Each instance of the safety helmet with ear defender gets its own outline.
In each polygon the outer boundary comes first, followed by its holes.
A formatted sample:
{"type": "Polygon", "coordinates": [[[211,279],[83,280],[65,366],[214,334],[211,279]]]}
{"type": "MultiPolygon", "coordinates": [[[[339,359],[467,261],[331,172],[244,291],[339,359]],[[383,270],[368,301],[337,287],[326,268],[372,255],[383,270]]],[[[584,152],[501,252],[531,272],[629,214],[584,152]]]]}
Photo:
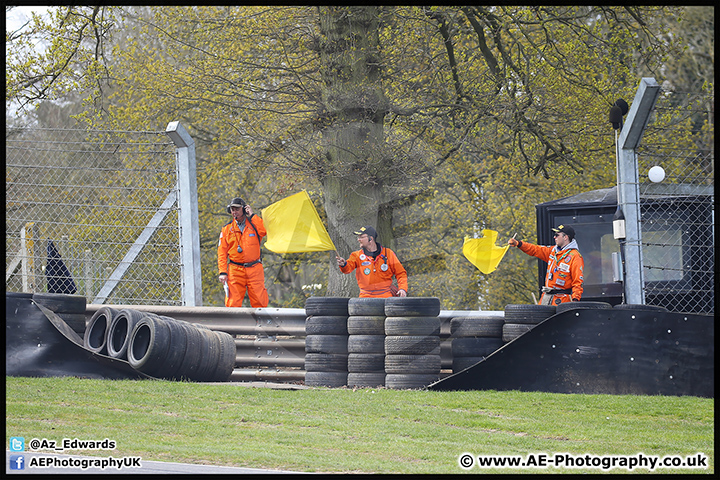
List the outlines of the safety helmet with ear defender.
{"type": "Polygon", "coordinates": [[[226,209],[229,214],[231,213],[231,207],[237,207],[244,208],[246,205],[242,198],[238,197],[234,197],[226,209]]]}

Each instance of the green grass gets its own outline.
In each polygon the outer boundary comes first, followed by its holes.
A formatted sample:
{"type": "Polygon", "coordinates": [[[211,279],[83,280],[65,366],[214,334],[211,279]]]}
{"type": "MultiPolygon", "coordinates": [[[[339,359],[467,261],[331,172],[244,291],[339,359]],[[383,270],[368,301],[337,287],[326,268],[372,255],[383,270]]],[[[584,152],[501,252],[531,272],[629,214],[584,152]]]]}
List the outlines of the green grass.
{"type": "MultiPolygon", "coordinates": [[[[70,452],[98,456],[141,456],[144,461],[167,461],[318,472],[399,473],[464,473],[457,463],[460,455],[466,452],[477,455],[513,455],[569,453],[577,455],[691,455],[701,452],[708,456],[708,469],[660,469],[656,473],[714,473],[714,399],[687,397],[588,395],[483,391],[459,392],[403,391],[386,389],[331,389],[277,390],[233,385],[188,383],[161,381],[109,381],[72,378],[26,378],[6,377],[6,443],[11,436],[44,439],[116,440],[117,450],[70,452]]],[[[472,469],[468,472],[603,473],[601,469],[472,469]]],[[[610,473],[626,473],[625,469],[614,469],[610,473]]]]}

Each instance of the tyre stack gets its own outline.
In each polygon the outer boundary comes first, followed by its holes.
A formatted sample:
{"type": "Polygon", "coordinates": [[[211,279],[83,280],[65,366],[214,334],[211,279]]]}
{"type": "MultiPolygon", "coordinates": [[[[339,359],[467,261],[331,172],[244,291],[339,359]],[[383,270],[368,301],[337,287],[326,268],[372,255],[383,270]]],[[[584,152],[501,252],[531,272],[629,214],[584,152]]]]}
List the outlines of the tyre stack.
{"type": "Polygon", "coordinates": [[[134,369],[153,377],[180,380],[190,380],[206,382],[225,382],[231,377],[236,361],[236,346],[233,336],[225,332],[215,331],[191,323],[143,312],[141,318],[134,324],[125,352],[128,362],[134,369]]]}
{"type": "Polygon", "coordinates": [[[450,321],[452,356],[452,372],[456,373],[478,363],[503,345],[502,335],[505,320],[501,317],[484,315],[471,315],[460,317],[453,317],[450,321]]]}
{"type": "Polygon", "coordinates": [[[348,298],[336,297],[309,297],[305,305],[306,314],[305,367],[305,385],[310,386],[341,387],[347,385],[348,373],[348,332],[347,328],[348,312],[348,298]]]}
{"type": "Polygon", "coordinates": [[[61,294],[51,293],[33,293],[32,300],[58,315],[70,328],[81,336],[85,335],[86,327],[86,297],[78,295],[61,294]]]}
{"type": "Polygon", "coordinates": [[[351,298],[348,302],[348,372],[347,385],[351,387],[377,387],[385,385],[385,352],[384,348],[385,334],[385,298],[351,298]]]}
{"type": "Polygon", "coordinates": [[[152,377],[179,380],[189,380],[205,382],[222,382],[228,380],[234,368],[236,359],[236,347],[234,339],[230,334],[211,330],[203,326],[132,309],[114,309],[110,307],[102,307],[96,311],[90,320],[83,339],[84,347],[91,352],[128,362],[133,369],[152,377]]]}
{"type": "Polygon", "coordinates": [[[385,300],[385,370],[386,374],[385,383],[387,388],[403,389],[422,388],[439,379],[441,367],[440,342],[440,299],[435,297],[392,297],[385,300]]]}
{"type": "Polygon", "coordinates": [[[556,313],[556,307],[551,305],[521,304],[511,304],[505,306],[504,313],[505,317],[502,329],[502,342],[507,343],[522,335],[532,329],[538,324],[556,313]]]}

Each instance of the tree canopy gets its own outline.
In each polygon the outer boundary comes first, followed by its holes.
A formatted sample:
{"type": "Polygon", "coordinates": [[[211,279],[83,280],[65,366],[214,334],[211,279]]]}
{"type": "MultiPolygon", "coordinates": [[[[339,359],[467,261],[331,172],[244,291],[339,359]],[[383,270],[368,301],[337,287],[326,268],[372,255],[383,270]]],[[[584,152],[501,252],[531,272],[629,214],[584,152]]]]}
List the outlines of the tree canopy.
{"type": "MultiPolygon", "coordinates": [[[[90,126],[128,130],[162,129],[170,121],[181,120],[197,142],[204,297],[219,304],[221,293],[212,259],[227,200],[239,194],[257,210],[304,188],[310,191],[342,256],[358,248],[352,231],[363,225],[377,225],[381,243],[394,249],[410,272],[411,295],[442,297],[444,308],[502,309],[506,303],[528,303],[537,287],[534,260],[509,253],[494,274],[482,275],[462,255],[462,239],[487,228],[530,241],[535,239],[534,204],[615,184],[613,131],[606,116],[616,98],[631,99],[642,75],[661,79],[669,58],[680,58],[681,37],[670,30],[684,11],[681,7],[516,6],[409,7],[402,6],[56,7],[50,20],[33,20],[31,32],[52,40],[46,53],[32,53],[30,33],[7,32],[6,98],[26,107],[79,90],[87,95],[82,119],[90,126]]],[[[322,285],[319,293],[350,296],[358,290],[353,277],[338,273],[332,254],[287,255],[266,263],[270,281],[294,286],[275,291],[271,304],[301,306],[304,298],[296,283],[322,285]]]]}

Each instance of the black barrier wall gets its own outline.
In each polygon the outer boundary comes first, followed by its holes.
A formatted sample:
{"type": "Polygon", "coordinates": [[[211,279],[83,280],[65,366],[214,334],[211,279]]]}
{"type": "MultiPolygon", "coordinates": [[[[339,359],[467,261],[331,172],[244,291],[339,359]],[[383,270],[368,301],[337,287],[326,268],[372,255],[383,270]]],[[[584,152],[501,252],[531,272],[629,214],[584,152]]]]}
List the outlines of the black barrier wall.
{"type": "Polygon", "coordinates": [[[508,390],[595,394],[678,395],[714,397],[714,324],[711,316],[636,309],[570,309],[547,319],[528,332],[505,345],[479,363],[429,386],[429,390],[508,390]]]}

